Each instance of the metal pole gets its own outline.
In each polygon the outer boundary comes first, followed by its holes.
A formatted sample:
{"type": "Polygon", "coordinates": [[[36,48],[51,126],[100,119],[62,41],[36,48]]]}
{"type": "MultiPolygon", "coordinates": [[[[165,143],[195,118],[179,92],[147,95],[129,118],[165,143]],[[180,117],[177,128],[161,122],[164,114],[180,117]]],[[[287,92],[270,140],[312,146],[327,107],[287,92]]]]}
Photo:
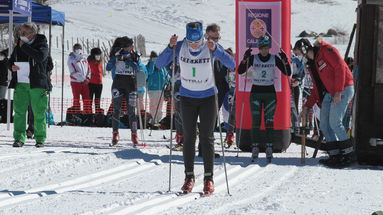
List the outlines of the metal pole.
{"type": "Polygon", "coordinates": [[[174,45],[173,49],[173,53],[172,76],[172,81],[171,102],[171,109],[170,113],[171,113],[170,132],[170,143],[169,152],[170,150],[169,157],[169,188],[168,190],[170,193],[171,189],[171,184],[172,166],[172,151],[173,143],[172,139],[173,131],[173,124],[174,98],[174,94],[175,76],[175,71],[176,61],[175,63],[176,56],[175,58],[176,52],[176,45],[174,45]]]}
{"type": "MultiPolygon", "coordinates": [[[[8,43],[9,41],[8,55],[8,59],[10,59],[13,49],[13,10],[9,10],[9,36],[8,43]]],[[[8,93],[7,108],[7,130],[10,130],[10,126],[11,112],[11,91],[12,90],[8,89],[8,93]]],[[[11,71],[8,71],[8,82],[9,84],[12,77],[11,71]]]]}
{"type": "MultiPolygon", "coordinates": [[[[240,146],[241,138],[243,127],[243,119],[244,107],[244,103],[246,92],[246,87],[248,78],[247,75],[249,74],[247,74],[249,67],[249,59],[247,59],[246,66],[246,72],[244,73],[245,75],[245,80],[243,92],[242,103],[241,109],[240,122],[240,129],[238,133],[239,133],[238,141],[237,146],[237,153],[236,157],[239,157],[240,146]]],[[[239,81],[238,83],[238,88],[239,86],[239,81]]],[[[251,49],[251,45],[249,48],[251,49]]]]}
{"type": "MultiPolygon", "coordinates": [[[[62,45],[62,87],[61,104],[61,126],[63,126],[63,104],[64,88],[64,45],[62,45]]],[[[63,25],[62,32],[62,38],[64,41],[65,25],[63,25]]],[[[64,44],[63,42],[62,44],[64,44]]]]}
{"type": "MultiPolygon", "coordinates": [[[[226,157],[225,157],[223,140],[221,123],[220,118],[219,112],[218,97],[218,91],[216,91],[217,87],[216,86],[215,76],[214,69],[214,56],[213,58],[211,51],[210,53],[210,57],[212,68],[212,76],[215,90],[214,88],[215,105],[216,107],[218,125],[219,129],[220,136],[220,140],[222,152],[223,162],[224,169],[226,182],[227,190],[228,195],[232,195],[230,193],[228,180],[226,164],[226,157]]],[[[214,136],[214,131],[213,134],[214,136]]]]}
{"type": "MultiPolygon", "coordinates": [[[[50,128],[50,124],[51,110],[50,106],[51,102],[51,95],[49,91],[48,100],[48,128],[50,128]]],[[[51,57],[51,35],[52,21],[50,21],[49,26],[49,41],[48,39],[49,43],[49,57],[51,57]]],[[[49,72],[48,70],[47,72],[49,72]]]]}

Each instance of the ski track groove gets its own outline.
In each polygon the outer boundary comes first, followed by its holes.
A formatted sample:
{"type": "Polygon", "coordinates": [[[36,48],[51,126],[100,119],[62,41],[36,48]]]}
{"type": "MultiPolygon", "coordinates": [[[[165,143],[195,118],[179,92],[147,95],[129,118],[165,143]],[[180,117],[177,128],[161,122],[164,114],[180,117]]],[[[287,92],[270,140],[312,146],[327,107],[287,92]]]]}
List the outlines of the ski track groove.
{"type": "Polygon", "coordinates": [[[66,151],[70,151],[70,149],[66,148],[67,149],[63,148],[64,149],[57,149],[47,150],[45,149],[41,151],[35,151],[25,154],[25,153],[20,151],[20,153],[13,153],[2,156],[0,156],[0,160],[8,160],[14,158],[30,156],[34,157],[35,156],[47,155],[61,153],[66,151]]]}
{"type": "MultiPolygon", "coordinates": [[[[286,181],[295,175],[299,167],[293,166],[287,172],[280,176],[278,180],[274,180],[269,186],[263,189],[258,189],[261,191],[253,195],[251,195],[246,198],[237,199],[237,200],[227,205],[223,205],[215,209],[216,210],[209,211],[209,214],[224,214],[224,212],[228,212],[232,209],[235,209],[237,212],[239,208],[243,208],[243,206],[247,207],[248,205],[258,201],[260,199],[284,184],[286,181]]],[[[256,179],[257,178],[258,178],[262,175],[257,175],[256,179]]],[[[251,179],[254,180],[254,178],[251,179]]]]}
{"type": "MultiPolygon", "coordinates": [[[[73,153],[74,151],[67,150],[64,150],[60,151],[55,151],[54,153],[50,153],[52,151],[43,151],[46,152],[50,152],[46,154],[39,154],[36,151],[37,155],[47,155],[49,154],[49,156],[45,157],[38,158],[32,159],[33,160],[28,159],[28,162],[23,162],[6,168],[0,169],[0,174],[2,174],[5,172],[11,171],[15,169],[18,169],[33,166],[39,163],[39,162],[46,161],[49,159],[50,159],[54,160],[58,158],[55,156],[50,156],[52,155],[65,155],[66,151],[67,152],[73,153]]],[[[101,153],[98,155],[107,155],[107,153],[101,153]]],[[[78,151],[75,151],[76,154],[78,151]]],[[[33,157],[36,156],[35,154],[33,157]]],[[[2,160],[1,157],[0,160],[2,160]]],[[[78,155],[81,156],[83,155],[78,155]]],[[[4,157],[3,159],[5,159],[4,157]]]]}
{"type": "Polygon", "coordinates": [[[75,190],[92,187],[102,184],[115,181],[120,179],[124,177],[124,179],[133,177],[137,174],[143,173],[146,170],[153,168],[152,167],[161,163],[155,160],[149,163],[145,162],[142,160],[137,160],[131,163],[122,165],[114,168],[105,170],[87,175],[72,179],[62,182],[41,187],[31,189],[23,191],[25,194],[17,195],[12,195],[12,192],[4,193],[0,194],[0,208],[22,202],[46,196],[52,194],[58,194],[70,191],[75,190]]]}
{"type": "MultiPolygon", "coordinates": [[[[196,192],[202,191],[203,183],[199,183],[194,187],[195,192],[182,196],[177,196],[176,194],[158,195],[137,204],[130,206],[125,206],[122,210],[121,208],[113,213],[107,213],[110,214],[116,215],[125,214],[146,214],[144,215],[153,214],[157,214],[161,211],[192,201],[196,200],[200,198],[200,194],[196,192]]],[[[259,166],[252,165],[249,169],[247,168],[243,169],[238,165],[228,169],[229,186],[235,182],[247,176],[256,172],[260,169],[259,166]]],[[[225,175],[223,169],[222,169],[220,174],[215,177],[215,191],[213,195],[223,194],[224,191],[226,191],[226,184],[225,175]]],[[[200,179],[195,181],[201,181],[200,179]]],[[[114,207],[113,210],[117,210],[114,207]]]]}

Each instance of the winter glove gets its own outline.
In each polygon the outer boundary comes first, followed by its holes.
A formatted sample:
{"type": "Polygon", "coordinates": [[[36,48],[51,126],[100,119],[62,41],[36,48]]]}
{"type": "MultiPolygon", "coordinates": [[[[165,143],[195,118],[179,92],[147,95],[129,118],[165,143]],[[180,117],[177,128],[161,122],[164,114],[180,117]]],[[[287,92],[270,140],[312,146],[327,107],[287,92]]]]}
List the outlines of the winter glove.
{"type": "Polygon", "coordinates": [[[245,51],[243,58],[244,61],[248,60],[251,56],[252,49],[251,48],[251,47],[245,51]]]}
{"type": "Polygon", "coordinates": [[[140,56],[137,52],[133,51],[131,54],[131,58],[133,62],[138,62],[138,61],[140,57],[140,56]]]}
{"type": "Polygon", "coordinates": [[[288,62],[287,56],[286,55],[282,49],[281,50],[279,54],[279,55],[281,58],[281,59],[284,63],[288,62]]]}

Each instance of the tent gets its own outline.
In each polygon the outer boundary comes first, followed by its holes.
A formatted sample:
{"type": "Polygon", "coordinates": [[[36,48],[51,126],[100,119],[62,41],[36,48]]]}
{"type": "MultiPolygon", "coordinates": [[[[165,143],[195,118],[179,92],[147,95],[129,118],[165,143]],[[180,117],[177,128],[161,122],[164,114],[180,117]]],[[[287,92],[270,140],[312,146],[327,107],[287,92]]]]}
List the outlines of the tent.
{"type": "MultiPolygon", "coordinates": [[[[51,52],[51,29],[52,25],[62,26],[62,80],[64,80],[64,42],[65,22],[65,14],[62,12],[53,9],[47,5],[43,5],[33,2],[28,6],[32,9],[28,11],[30,16],[29,17],[23,14],[16,13],[11,15],[11,6],[8,7],[8,5],[17,4],[17,2],[21,2],[24,1],[24,5],[31,0],[22,0],[14,1],[4,0],[0,0],[0,24],[9,23],[9,26],[13,26],[13,24],[20,24],[31,21],[39,25],[49,25],[49,55],[51,52]]],[[[64,81],[62,83],[62,92],[61,122],[63,119],[63,99],[64,81]]],[[[10,39],[12,39],[13,33],[10,33],[10,39]]],[[[12,50],[11,44],[9,50],[12,50]]],[[[10,110],[9,106],[7,110],[10,110]]],[[[10,116],[10,112],[8,115],[10,116]]],[[[9,43],[12,44],[12,42],[9,43]]],[[[10,101],[10,99],[7,100],[10,101]]]]}
{"type": "MultiPolygon", "coordinates": [[[[9,46],[8,51],[8,58],[9,58],[12,52],[13,48],[13,23],[14,17],[29,17],[26,19],[30,20],[32,7],[31,4],[31,0],[0,0],[0,17],[6,17],[8,25],[9,25],[9,37],[8,42],[9,46]]],[[[8,91],[7,112],[7,130],[10,130],[10,119],[11,115],[10,110],[11,103],[10,98],[10,91],[8,91]]],[[[9,71],[8,75],[8,79],[9,79],[11,75],[9,71]]]]}
{"type": "MultiPolygon", "coordinates": [[[[32,19],[31,21],[35,23],[40,25],[44,24],[48,24],[64,26],[65,22],[65,14],[62,12],[55,10],[50,7],[46,5],[42,5],[34,2],[32,2],[32,19]]],[[[14,24],[21,24],[27,22],[28,22],[28,17],[24,16],[14,16],[13,21],[14,24]]],[[[0,16],[0,24],[4,24],[9,22],[9,18],[7,17],[2,16],[1,18],[0,16]]],[[[8,8],[0,8],[0,13],[8,13],[8,8]]]]}

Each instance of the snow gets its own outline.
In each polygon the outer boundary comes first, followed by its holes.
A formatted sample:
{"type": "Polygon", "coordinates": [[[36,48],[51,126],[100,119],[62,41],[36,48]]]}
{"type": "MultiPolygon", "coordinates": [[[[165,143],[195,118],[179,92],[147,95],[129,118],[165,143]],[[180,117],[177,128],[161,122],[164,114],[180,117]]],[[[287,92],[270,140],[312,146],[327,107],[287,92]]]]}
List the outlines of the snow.
{"type": "MultiPolygon", "coordinates": [[[[293,143],[285,153],[276,154],[271,164],[267,164],[263,153],[257,163],[250,163],[250,153],[240,152],[238,158],[236,149],[225,150],[228,177],[231,196],[227,194],[223,164],[223,157],[215,160],[215,183],[216,191],[212,197],[200,198],[198,192],[202,191],[203,167],[202,158],[196,157],[195,165],[196,181],[195,193],[179,197],[175,196],[184,181],[182,152],[173,152],[171,191],[168,193],[169,151],[165,146],[169,143],[169,131],[155,131],[149,136],[150,131],[144,130],[147,148],[133,148],[130,139],[130,130],[121,129],[121,143],[116,147],[110,147],[112,128],[95,128],[51,126],[48,130],[48,136],[45,148],[35,148],[33,140],[28,140],[23,148],[12,148],[12,131],[7,131],[5,125],[1,124],[0,147],[0,214],[56,215],[79,214],[83,215],[104,214],[217,214],[370,214],[374,211],[383,210],[383,182],[381,166],[357,166],[340,170],[327,168],[318,164],[318,160],[326,155],[320,152],[317,159],[307,158],[304,165],[300,164],[300,146],[293,143]]],[[[66,38],[79,37],[99,38],[105,42],[118,36],[143,34],[148,41],[147,50],[163,50],[172,34],[184,35],[184,26],[187,21],[201,20],[205,23],[218,23],[222,28],[222,38],[221,42],[224,47],[234,47],[234,15],[235,5],[233,0],[194,0],[187,1],[165,0],[149,0],[145,1],[133,0],[66,0],[55,3],[53,7],[66,13],[66,38]]],[[[292,0],[292,30],[293,42],[299,38],[294,37],[304,30],[323,32],[332,27],[343,28],[349,33],[356,18],[355,13],[356,1],[333,0],[334,4],[322,4],[305,0],[292,0]]],[[[110,98],[111,79],[107,76],[104,80],[103,98],[110,98]]],[[[52,98],[57,104],[61,95],[61,88],[59,84],[54,87],[52,98]]],[[[64,86],[64,99],[72,98],[68,78],[64,86]]],[[[52,53],[54,59],[61,59],[60,50],[53,48],[52,53]]],[[[341,43],[336,45],[343,54],[347,44],[341,43]]],[[[60,36],[61,29],[56,27],[52,30],[54,36],[60,36]]],[[[59,121],[59,109],[54,109],[55,121],[59,121]]],[[[307,148],[308,158],[313,154],[313,149],[307,148]]],[[[216,145],[216,151],[222,155],[220,145],[216,145]]],[[[58,77],[62,66],[57,65],[58,77]]],[[[220,135],[215,133],[217,143],[220,135]]],[[[57,78],[54,71],[54,84],[57,78]]]]}
{"type": "MultiPolygon", "coordinates": [[[[238,159],[234,148],[225,151],[231,196],[227,194],[222,158],[216,159],[215,166],[215,180],[216,192],[213,196],[201,199],[197,193],[179,197],[175,195],[183,183],[183,161],[181,152],[173,152],[172,179],[171,192],[168,193],[168,176],[169,166],[167,145],[169,141],[163,139],[163,135],[169,137],[169,131],[154,131],[149,137],[149,131],[145,131],[146,142],[149,147],[136,149],[132,147],[129,130],[121,130],[121,144],[112,148],[108,146],[111,139],[111,128],[88,128],[51,126],[46,148],[36,149],[32,140],[28,140],[24,148],[12,148],[12,132],[5,129],[5,125],[0,125],[3,132],[0,138],[2,142],[0,153],[1,166],[0,173],[0,214],[158,214],[311,214],[342,214],[346,211],[350,214],[368,214],[381,208],[383,185],[381,174],[383,167],[358,166],[342,170],[331,169],[318,165],[318,159],[307,158],[305,166],[300,164],[300,146],[292,144],[285,153],[275,155],[272,163],[268,165],[263,153],[255,164],[249,162],[250,153],[240,152],[238,159]]],[[[195,192],[200,192],[202,188],[203,170],[202,159],[196,157],[196,183],[195,192]]],[[[220,146],[216,144],[216,151],[221,153],[220,146]]],[[[308,148],[308,154],[312,156],[313,150],[308,148]]]]}

